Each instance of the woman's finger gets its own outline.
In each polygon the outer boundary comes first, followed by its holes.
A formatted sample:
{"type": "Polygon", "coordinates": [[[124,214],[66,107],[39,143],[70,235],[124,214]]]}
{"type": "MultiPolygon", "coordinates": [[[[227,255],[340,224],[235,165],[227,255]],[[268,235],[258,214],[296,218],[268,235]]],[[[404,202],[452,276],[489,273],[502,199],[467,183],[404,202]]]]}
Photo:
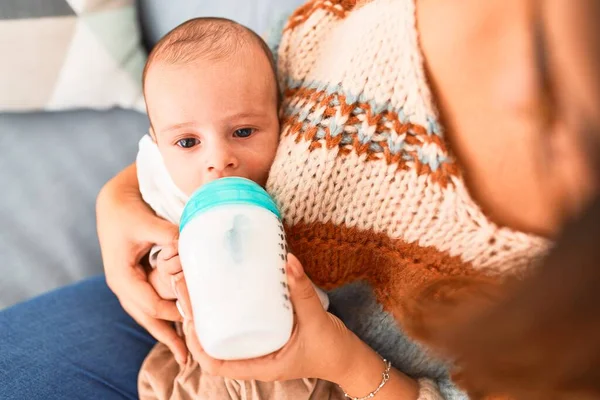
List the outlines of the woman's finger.
{"type": "Polygon", "coordinates": [[[290,296],[296,315],[299,320],[312,317],[315,313],[319,313],[325,315],[321,301],[312,283],[306,274],[299,260],[292,254],[288,254],[288,263],[287,267],[288,273],[288,284],[290,292],[290,296]]]}
{"type": "Polygon", "coordinates": [[[174,355],[178,363],[181,365],[185,364],[187,357],[187,348],[184,339],[178,335],[172,324],[166,321],[152,318],[150,317],[142,311],[134,311],[132,312],[137,315],[136,321],[142,326],[155,338],[160,342],[166,345],[174,355]]]}
{"type": "Polygon", "coordinates": [[[194,321],[190,319],[186,319],[183,324],[183,328],[187,347],[193,358],[195,360],[211,375],[217,375],[215,369],[216,368],[209,368],[209,366],[213,361],[205,352],[200,343],[197,337],[194,325],[194,321]]]}
{"type": "Polygon", "coordinates": [[[184,314],[184,319],[193,319],[193,311],[189,294],[183,272],[181,272],[171,277],[172,283],[178,302],[180,305],[181,310],[184,314]]]}
{"type": "Polygon", "coordinates": [[[172,321],[181,321],[182,319],[176,307],[175,302],[167,300],[161,298],[151,285],[147,280],[132,279],[127,281],[128,289],[129,290],[121,292],[126,294],[125,296],[126,300],[134,304],[151,318],[172,321]]]}
{"type": "Polygon", "coordinates": [[[138,235],[137,240],[142,243],[147,243],[160,245],[161,247],[168,246],[179,238],[179,230],[178,226],[154,215],[152,211],[149,209],[144,212],[153,214],[151,218],[141,217],[136,219],[139,226],[136,227],[135,232],[138,235]]]}

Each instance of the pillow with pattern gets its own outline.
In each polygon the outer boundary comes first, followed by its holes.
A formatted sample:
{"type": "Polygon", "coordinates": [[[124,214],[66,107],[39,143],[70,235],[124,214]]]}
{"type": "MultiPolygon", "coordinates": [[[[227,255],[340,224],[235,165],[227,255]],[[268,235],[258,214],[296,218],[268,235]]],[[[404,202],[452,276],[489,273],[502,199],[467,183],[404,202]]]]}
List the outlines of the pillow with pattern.
{"type": "Polygon", "coordinates": [[[146,57],[141,41],[134,0],[0,0],[0,53],[2,57],[0,64],[0,111],[60,110],[78,108],[104,109],[116,106],[144,110],[141,82],[141,76],[146,57]]]}

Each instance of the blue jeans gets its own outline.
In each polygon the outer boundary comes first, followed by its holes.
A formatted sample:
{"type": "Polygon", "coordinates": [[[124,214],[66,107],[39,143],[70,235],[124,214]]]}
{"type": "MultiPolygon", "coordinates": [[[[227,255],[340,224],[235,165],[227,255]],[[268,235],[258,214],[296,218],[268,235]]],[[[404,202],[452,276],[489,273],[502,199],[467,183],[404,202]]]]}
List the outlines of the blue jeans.
{"type": "Polygon", "coordinates": [[[114,295],[107,286],[104,277],[96,277],[55,291],[9,308],[0,312],[0,399],[68,399],[100,399],[104,400],[121,399],[137,399],[137,377],[142,362],[155,343],[154,339],[132,319],[125,312],[114,295]]]}

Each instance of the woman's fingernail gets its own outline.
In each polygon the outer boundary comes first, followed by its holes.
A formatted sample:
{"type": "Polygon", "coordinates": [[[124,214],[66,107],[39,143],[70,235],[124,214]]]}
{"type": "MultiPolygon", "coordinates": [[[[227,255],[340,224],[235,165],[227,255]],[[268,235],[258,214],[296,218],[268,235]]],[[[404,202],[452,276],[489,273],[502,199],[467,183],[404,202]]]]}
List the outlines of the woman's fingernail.
{"type": "Polygon", "coordinates": [[[180,314],[185,321],[186,317],[186,316],[181,305],[179,301],[176,301],[176,306],[180,314]]]}
{"type": "Polygon", "coordinates": [[[177,288],[177,284],[180,279],[180,276],[176,275],[172,275],[174,276],[171,276],[171,284],[172,290],[176,298],[179,299],[179,293],[177,288]]]}
{"type": "Polygon", "coordinates": [[[295,257],[290,254],[288,254],[288,263],[289,269],[292,275],[296,278],[297,278],[301,277],[303,272],[302,267],[299,262],[295,257]]]}

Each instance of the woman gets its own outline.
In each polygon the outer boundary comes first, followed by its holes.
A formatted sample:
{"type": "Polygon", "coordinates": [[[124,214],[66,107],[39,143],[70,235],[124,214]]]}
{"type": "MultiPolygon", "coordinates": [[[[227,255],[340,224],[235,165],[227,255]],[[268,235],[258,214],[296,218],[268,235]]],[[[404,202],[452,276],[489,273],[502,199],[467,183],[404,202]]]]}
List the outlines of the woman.
{"type": "MultiPolygon", "coordinates": [[[[533,0],[447,2],[434,0],[408,1],[377,0],[370,2],[309,2],[290,18],[279,48],[279,65],[285,96],[283,141],[268,186],[285,212],[292,249],[302,263],[291,266],[293,299],[299,316],[295,340],[278,356],[247,363],[222,363],[206,358],[196,341],[187,343],[195,359],[205,370],[233,378],[272,380],[315,377],[334,382],[353,397],[377,392],[376,398],[428,399],[457,392],[444,380],[446,370],[404,336],[398,326],[416,326],[410,300],[449,276],[474,276],[499,282],[509,272],[528,266],[544,253],[548,242],[539,236],[552,237],[567,217],[577,214],[593,193],[592,172],[584,141],[577,134],[580,113],[587,117],[598,103],[592,75],[571,75],[572,62],[588,57],[579,47],[590,41],[554,32],[562,41],[540,40],[539,18],[544,15],[552,27],[564,24],[566,0],[542,7],[533,0]],[[314,308],[314,293],[303,290],[304,270],[320,285],[333,290],[330,297],[341,320],[314,308]],[[540,42],[557,51],[550,69],[541,69],[540,42]],[[389,380],[383,381],[384,364],[375,349],[394,363],[389,380]],[[432,95],[440,113],[433,108],[432,95]]],[[[102,281],[96,279],[32,301],[2,313],[0,323],[10,326],[11,339],[3,344],[0,361],[28,368],[39,380],[23,382],[11,373],[2,379],[1,395],[21,394],[27,389],[29,398],[47,398],[58,386],[63,397],[81,396],[80,386],[94,398],[136,397],[134,376],[152,344],[152,340],[115,305],[102,281]],[[33,321],[50,305],[62,313],[47,315],[43,333],[33,321]],[[25,360],[39,345],[46,345],[48,359],[25,360]],[[78,354],[62,349],[67,344],[80,350],[78,354]]],[[[181,320],[173,302],[158,298],[139,262],[154,243],[169,245],[176,236],[177,228],[155,218],[141,201],[135,179],[135,167],[128,168],[107,185],[98,199],[99,232],[108,283],[125,310],[184,363],[185,345],[166,321],[181,320]]],[[[590,0],[567,6],[581,11],[587,22],[595,15],[590,0]]]]}
{"type": "MultiPolygon", "coordinates": [[[[523,281],[513,282],[506,287],[498,287],[485,282],[467,279],[442,282],[440,286],[462,288],[468,295],[450,305],[439,302],[420,303],[420,311],[436,316],[410,328],[416,336],[460,361],[460,379],[471,395],[495,393],[508,395],[514,400],[561,399],[600,399],[600,291],[600,252],[598,246],[600,235],[600,198],[596,198],[580,215],[563,229],[557,244],[539,269],[523,281]],[[499,305],[489,307],[500,298],[499,305]]],[[[586,182],[597,188],[600,183],[600,115],[596,106],[600,97],[598,67],[600,60],[600,43],[595,22],[600,11],[598,2],[583,2],[574,7],[566,2],[556,1],[545,4],[540,23],[540,37],[548,52],[545,63],[553,76],[554,99],[562,98],[565,127],[586,143],[586,158],[593,160],[591,180],[581,179],[580,184],[586,182]],[[567,74],[573,78],[567,86],[567,74]]]]}
{"type": "MultiPolygon", "coordinates": [[[[548,41],[542,11],[535,3],[513,3],[518,18],[488,36],[485,41],[498,40],[495,63],[520,82],[518,88],[497,88],[499,78],[480,68],[446,59],[439,70],[435,58],[448,49],[461,61],[460,51],[443,42],[445,48],[430,48],[429,69],[446,116],[447,136],[467,170],[464,175],[443,141],[424,76],[416,36],[415,11],[411,3],[379,1],[355,5],[341,2],[335,6],[311,2],[290,17],[279,46],[278,65],[284,100],[281,144],[267,186],[281,207],[286,223],[291,250],[317,285],[331,290],[332,305],[345,326],[330,314],[318,310],[314,293],[305,287],[306,277],[298,263],[292,263],[291,288],[298,319],[293,340],[276,355],[245,362],[221,362],[208,358],[195,339],[193,324],[185,320],[187,343],[195,362],[181,367],[166,363],[165,348],[152,353],[144,371],[142,384],[159,392],[158,398],[181,398],[183,392],[191,397],[228,396],[231,391],[226,379],[224,395],[203,390],[202,372],[240,380],[281,381],[310,377],[333,382],[351,396],[362,397],[377,391],[377,398],[421,398],[458,395],[445,379],[444,367],[404,337],[402,328],[418,325],[413,314],[425,321],[432,317],[415,308],[412,300],[448,278],[474,278],[500,281],[525,269],[544,253],[546,242],[531,232],[548,235],[556,231],[564,218],[575,213],[592,190],[585,191],[585,174],[591,174],[585,145],[554,109],[550,98],[555,88],[551,74],[565,71],[540,68],[545,61],[537,51],[548,41]],[[463,114],[476,108],[471,97],[452,93],[454,85],[485,98],[496,95],[510,103],[505,110],[477,103],[478,111],[488,117],[498,114],[495,126],[486,127],[486,135],[475,135],[471,126],[477,118],[463,123],[463,114]],[[488,146],[499,140],[524,140],[524,146],[513,150],[511,165],[519,165],[518,175],[505,182],[501,167],[508,154],[488,146]],[[491,221],[474,203],[463,187],[463,176],[467,174],[491,221]],[[385,365],[374,349],[394,365],[389,381],[381,380],[385,365]],[[505,46],[518,53],[506,65],[505,46]],[[477,88],[465,88],[472,80],[489,83],[477,88]],[[512,191],[510,209],[501,193],[512,191]],[[386,33],[397,38],[394,43],[386,42],[386,33]],[[516,232],[498,223],[529,232],[516,232]],[[449,90],[452,102],[444,103],[449,90]]],[[[486,9],[486,14],[449,28],[448,37],[459,32],[482,29],[495,20],[494,9],[486,9]]],[[[425,1],[420,12],[422,25],[440,11],[458,21],[457,5],[428,10],[425,1]]],[[[136,179],[125,172],[112,188],[115,192],[136,190],[136,179]]],[[[274,394],[254,397],[277,398],[282,394],[295,398],[310,397],[296,388],[282,387],[274,394]]],[[[339,391],[314,386],[307,389],[313,397],[334,397],[339,391]]],[[[434,46],[422,28],[421,43],[427,56],[428,46],[434,46]]],[[[109,197],[109,208],[119,208],[118,194],[109,197]]],[[[426,292],[433,300],[446,292],[439,290],[426,292]]],[[[564,67],[553,57],[551,67],[564,67]]],[[[113,248],[111,241],[104,241],[104,250],[113,248]]],[[[230,168],[223,175],[236,175],[230,168]]]]}

